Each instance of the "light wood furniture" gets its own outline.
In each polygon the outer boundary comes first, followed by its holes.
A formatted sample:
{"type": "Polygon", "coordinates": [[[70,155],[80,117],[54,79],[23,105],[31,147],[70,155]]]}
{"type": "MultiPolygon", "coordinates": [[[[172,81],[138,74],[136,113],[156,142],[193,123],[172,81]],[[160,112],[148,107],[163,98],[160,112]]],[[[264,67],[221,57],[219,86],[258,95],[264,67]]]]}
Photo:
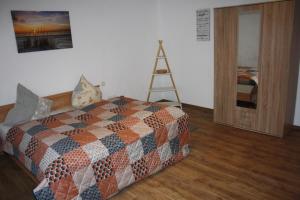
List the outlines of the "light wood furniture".
{"type": "Polygon", "coordinates": [[[177,99],[177,102],[169,101],[159,103],[164,104],[171,106],[180,106],[178,107],[182,108],[182,106],[174,80],[170,68],[165,51],[162,44],[164,42],[161,40],[159,40],[159,46],[156,57],[152,75],[149,89],[147,98],[147,102],[149,102],[151,93],[154,92],[167,92],[174,91],[177,99]],[[158,76],[168,76],[171,80],[172,85],[169,87],[153,87],[154,79],[158,76]],[[165,62],[165,66],[163,69],[159,69],[159,60],[163,60],[165,62]]]}
{"type": "MultiPolygon", "coordinates": [[[[53,111],[54,111],[67,107],[71,106],[72,94],[73,91],[69,91],[61,93],[60,93],[44,97],[53,101],[53,102],[51,109],[53,111]]],[[[13,108],[15,104],[6,104],[8,105],[4,105],[0,106],[0,123],[4,121],[7,114],[9,110],[13,108]]],[[[99,85],[94,86],[97,87],[99,87],[99,85]]]]}
{"type": "Polygon", "coordinates": [[[300,31],[299,29],[300,23],[299,11],[300,13],[299,1],[288,0],[251,5],[222,8],[215,8],[215,84],[214,95],[214,120],[215,122],[274,136],[282,137],[293,123],[295,109],[296,91],[299,66],[299,60],[300,44],[299,39],[300,31]],[[261,31],[258,68],[258,84],[257,105],[256,109],[252,109],[236,106],[237,94],[237,78],[238,16],[241,11],[259,11],[261,14],[261,31]]]}

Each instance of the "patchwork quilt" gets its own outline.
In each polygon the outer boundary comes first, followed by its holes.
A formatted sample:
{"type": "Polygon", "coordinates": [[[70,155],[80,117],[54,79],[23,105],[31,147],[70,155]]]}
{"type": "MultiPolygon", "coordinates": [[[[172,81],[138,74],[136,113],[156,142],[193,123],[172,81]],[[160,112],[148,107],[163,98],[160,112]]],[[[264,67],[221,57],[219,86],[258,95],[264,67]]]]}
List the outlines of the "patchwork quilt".
{"type": "Polygon", "coordinates": [[[48,199],[106,199],[114,195],[124,188],[181,160],[189,154],[188,142],[189,135],[188,126],[188,117],[181,109],[153,103],[148,103],[125,97],[118,97],[90,105],[81,109],[55,115],[15,126],[8,131],[4,145],[5,151],[13,155],[26,166],[40,182],[33,192],[36,199],[41,200],[48,199]]]}

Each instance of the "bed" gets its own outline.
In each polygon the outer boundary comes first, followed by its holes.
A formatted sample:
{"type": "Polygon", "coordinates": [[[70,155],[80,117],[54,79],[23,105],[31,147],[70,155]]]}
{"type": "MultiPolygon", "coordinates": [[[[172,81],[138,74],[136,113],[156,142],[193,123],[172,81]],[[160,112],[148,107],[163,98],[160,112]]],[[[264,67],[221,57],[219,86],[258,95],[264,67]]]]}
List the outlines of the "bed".
{"type": "Polygon", "coordinates": [[[80,109],[61,113],[15,126],[1,135],[4,151],[13,156],[28,169],[39,183],[33,192],[35,198],[39,200],[46,199],[107,199],[116,194],[122,189],[182,160],[189,154],[188,141],[189,137],[188,124],[188,116],[179,108],[162,105],[158,103],[148,103],[121,96],[96,103],[80,109]]]}
{"type": "Polygon", "coordinates": [[[245,67],[239,67],[237,73],[237,105],[239,106],[251,108],[256,108],[257,101],[257,97],[258,81],[257,72],[256,68],[251,67],[247,67],[243,66],[245,67]]]}

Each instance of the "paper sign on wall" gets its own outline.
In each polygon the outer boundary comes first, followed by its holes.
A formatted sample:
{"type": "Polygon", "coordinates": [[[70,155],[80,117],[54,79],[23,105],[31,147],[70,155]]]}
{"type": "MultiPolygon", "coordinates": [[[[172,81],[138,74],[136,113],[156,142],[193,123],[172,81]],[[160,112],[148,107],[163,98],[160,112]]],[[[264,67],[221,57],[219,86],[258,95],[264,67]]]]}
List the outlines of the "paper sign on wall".
{"type": "Polygon", "coordinates": [[[197,21],[197,40],[200,41],[209,41],[210,39],[210,9],[201,9],[196,11],[197,21]]]}

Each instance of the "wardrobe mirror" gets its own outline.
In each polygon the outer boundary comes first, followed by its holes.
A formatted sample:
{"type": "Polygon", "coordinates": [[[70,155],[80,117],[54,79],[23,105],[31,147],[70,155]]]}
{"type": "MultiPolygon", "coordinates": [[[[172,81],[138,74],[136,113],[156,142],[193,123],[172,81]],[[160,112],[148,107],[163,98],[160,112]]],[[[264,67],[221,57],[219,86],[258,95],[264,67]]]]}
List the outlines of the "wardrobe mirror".
{"type": "Polygon", "coordinates": [[[244,107],[249,108],[256,109],[257,105],[257,97],[259,86],[258,79],[259,53],[260,48],[261,26],[261,11],[240,11],[238,19],[239,20],[238,27],[238,36],[237,69],[237,100],[236,105],[240,107],[244,107]]]}

